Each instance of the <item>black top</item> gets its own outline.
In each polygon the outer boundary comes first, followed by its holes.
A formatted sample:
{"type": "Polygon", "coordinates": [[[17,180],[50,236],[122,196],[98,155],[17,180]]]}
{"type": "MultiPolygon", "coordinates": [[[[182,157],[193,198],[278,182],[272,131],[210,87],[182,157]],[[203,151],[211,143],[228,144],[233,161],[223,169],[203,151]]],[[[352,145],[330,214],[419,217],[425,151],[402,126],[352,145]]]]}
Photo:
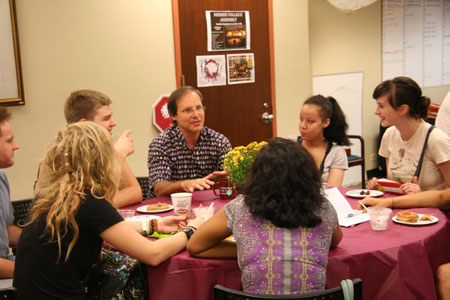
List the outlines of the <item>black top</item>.
{"type": "Polygon", "coordinates": [[[104,199],[96,199],[90,193],[80,205],[75,217],[79,228],[79,237],[70,254],[68,261],[64,262],[67,248],[73,236],[73,231],[69,229],[69,233],[62,239],[61,259],[57,263],[58,251],[57,242],[48,243],[48,236],[43,236],[45,225],[45,215],[41,216],[38,221],[25,227],[22,232],[17,250],[13,285],[17,288],[17,299],[22,300],[56,299],[73,300],[86,299],[86,293],[81,283],[86,276],[92,265],[99,256],[103,240],[98,235],[115,224],[123,220],[115,208],[104,199]]]}

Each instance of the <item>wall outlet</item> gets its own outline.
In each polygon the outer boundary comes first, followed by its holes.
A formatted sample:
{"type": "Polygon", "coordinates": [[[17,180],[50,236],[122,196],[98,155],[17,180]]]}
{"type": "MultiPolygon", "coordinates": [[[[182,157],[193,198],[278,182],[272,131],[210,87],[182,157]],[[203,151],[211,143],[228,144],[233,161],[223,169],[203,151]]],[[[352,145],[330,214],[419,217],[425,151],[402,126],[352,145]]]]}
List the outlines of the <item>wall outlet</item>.
{"type": "Polygon", "coordinates": [[[372,161],[376,161],[377,159],[377,154],[373,153],[371,154],[370,155],[370,160],[372,161]]]}

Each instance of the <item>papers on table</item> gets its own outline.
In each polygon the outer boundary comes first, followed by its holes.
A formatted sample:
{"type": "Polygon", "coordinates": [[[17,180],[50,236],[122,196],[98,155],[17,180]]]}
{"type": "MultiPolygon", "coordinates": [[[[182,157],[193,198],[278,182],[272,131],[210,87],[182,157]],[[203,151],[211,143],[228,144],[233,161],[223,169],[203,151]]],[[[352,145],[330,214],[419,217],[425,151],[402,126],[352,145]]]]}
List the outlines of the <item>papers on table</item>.
{"type": "Polygon", "coordinates": [[[324,192],[324,196],[328,199],[335,209],[337,213],[339,221],[340,226],[348,227],[364,222],[369,221],[369,217],[367,213],[359,214],[355,214],[355,213],[348,202],[345,198],[335,186],[334,188],[326,189],[324,192]]]}

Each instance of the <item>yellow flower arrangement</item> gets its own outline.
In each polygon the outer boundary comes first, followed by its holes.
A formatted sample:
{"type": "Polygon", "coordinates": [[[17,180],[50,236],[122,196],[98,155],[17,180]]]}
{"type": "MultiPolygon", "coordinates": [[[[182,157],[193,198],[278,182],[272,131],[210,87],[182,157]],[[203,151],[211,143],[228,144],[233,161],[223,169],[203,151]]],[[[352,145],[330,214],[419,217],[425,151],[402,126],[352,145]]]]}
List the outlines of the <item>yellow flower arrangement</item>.
{"type": "Polygon", "coordinates": [[[256,157],[261,148],[268,143],[264,141],[259,143],[253,142],[244,147],[242,146],[236,147],[229,152],[224,156],[224,170],[228,172],[230,181],[233,186],[242,185],[245,181],[248,172],[249,172],[256,157]]]}

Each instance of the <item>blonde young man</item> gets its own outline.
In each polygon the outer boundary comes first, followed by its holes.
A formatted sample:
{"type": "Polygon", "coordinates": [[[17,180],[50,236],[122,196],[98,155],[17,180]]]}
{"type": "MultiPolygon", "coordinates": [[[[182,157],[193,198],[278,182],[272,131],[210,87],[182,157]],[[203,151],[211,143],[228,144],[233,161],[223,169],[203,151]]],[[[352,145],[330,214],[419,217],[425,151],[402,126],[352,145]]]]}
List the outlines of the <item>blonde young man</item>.
{"type": "Polygon", "coordinates": [[[231,144],[225,136],[211,129],[204,126],[205,111],[203,95],[196,89],[186,85],[173,91],[168,100],[168,111],[175,126],[168,129],[153,140],[149,147],[148,161],[150,194],[154,196],[165,196],[175,192],[201,190],[210,189],[213,184],[212,177],[216,175],[223,175],[223,172],[216,172],[223,168],[223,155],[231,150],[231,144]]]}
{"type": "MultiPolygon", "coordinates": [[[[67,123],[70,124],[82,121],[92,121],[107,129],[110,134],[112,134],[112,130],[117,124],[112,118],[112,111],[110,106],[112,102],[108,96],[100,92],[92,90],[79,90],[72,93],[65,102],[64,108],[64,112],[67,123]]],[[[131,132],[126,129],[120,136],[114,144],[115,149],[122,166],[122,170],[119,190],[114,197],[113,202],[116,207],[122,207],[142,202],[142,190],[136,178],[126,162],[126,157],[134,152],[134,150],[131,138],[128,137],[131,132]]],[[[45,168],[41,165],[35,189],[36,194],[44,184],[48,181],[45,168]]]]}
{"type": "MultiPolygon", "coordinates": [[[[12,278],[15,265],[14,261],[9,259],[9,246],[16,247],[21,233],[20,228],[13,224],[14,217],[12,207],[10,201],[10,190],[7,178],[3,170],[0,170],[0,279],[12,278]]],[[[0,169],[11,167],[14,163],[14,151],[19,148],[15,141],[12,129],[8,121],[10,117],[10,114],[5,107],[0,107],[0,169]]],[[[11,280],[9,281],[0,281],[0,288],[3,287],[11,286],[12,284],[11,280]]]]}

